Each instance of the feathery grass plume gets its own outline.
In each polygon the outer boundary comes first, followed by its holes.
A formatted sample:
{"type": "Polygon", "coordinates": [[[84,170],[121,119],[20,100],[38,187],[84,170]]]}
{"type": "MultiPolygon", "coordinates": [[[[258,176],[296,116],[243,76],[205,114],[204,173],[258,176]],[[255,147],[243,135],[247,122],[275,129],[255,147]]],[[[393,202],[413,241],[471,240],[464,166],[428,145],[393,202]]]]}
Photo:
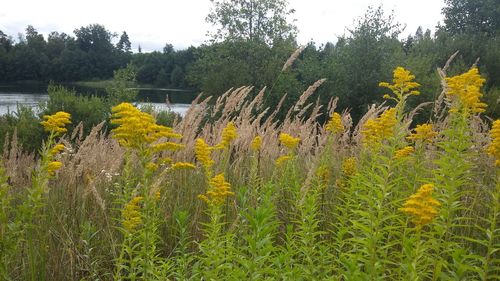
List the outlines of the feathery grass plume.
{"type": "Polygon", "coordinates": [[[292,54],[287,60],[283,66],[281,71],[283,72],[287,70],[287,69],[291,67],[295,60],[296,60],[306,47],[307,46],[300,46],[299,48],[295,50],[292,54]]]}
{"type": "Polygon", "coordinates": [[[252,141],[250,146],[253,151],[259,151],[261,147],[262,143],[262,137],[260,136],[256,136],[252,141]]]}
{"type": "Polygon", "coordinates": [[[326,131],[330,132],[333,134],[341,133],[344,129],[344,126],[342,122],[342,119],[339,113],[335,112],[334,112],[331,117],[326,126],[326,131]]]}
{"type": "Polygon", "coordinates": [[[235,195],[231,190],[231,186],[229,182],[225,181],[224,175],[225,174],[221,173],[210,179],[209,184],[209,188],[205,194],[198,195],[198,198],[202,200],[211,206],[218,206],[223,205],[227,197],[235,195]]]}
{"type": "Polygon", "coordinates": [[[446,84],[446,94],[454,103],[449,112],[457,112],[463,109],[465,114],[472,113],[483,113],[488,105],[480,101],[482,94],[480,90],[486,80],[481,77],[477,68],[473,67],[468,72],[452,77],[445,78],[446,84]]]}
{"type": "Polygon", "coordinates": [[[281,133],[279,136],[279,139],[281,143],[282,144],[288,148],[291,149],[295,149],[298,145],[300,141],[300,138],[296,138],[291,136],[291,135],[285,133],[281,133]]]}
{"type": "Polygon", "coordinates": [[[71,115],[68,113],[60,111],[52,115],[44,115],[42,118],[46,120],[39,123],[44,127],[45,131],[49,132],[55,135],[58,135],[67,132],[65,125],[71,123],[71,115]]]}
{"type": "Polygon", "coordinates": [[[403,148],[396,151],[394,157],[395,160],[403,158],[408,156],[415,151],[414,147],[410,146],[407,146],[403,148]]]}
{"type": "Polygon", "coordinates": [[[432,193],[435,187],[431,184],[423,184],[415,194],[411,195],[409,199],[404,203],[402,208],[399,210],[412,217],[412,222],[419,228],[427,224],[432,221],[432,219],[438,215],[436,208],[440,206],[440,203],[432,197],[432,193]]]}
{"type": "Polygon", "coordinates": [[[396,115],[397,111],[396,108],[390,108],[382,113],[381,116],[375,119],[370,119],[364,124],[364,128],[361,132],[363,136],[363,142],[366,147],[374,146],[378,144],[384,140],[394,135],[395,127],[397,123],[396,115]]]}
{"type": "Polygon", "coordinates": [[[231,143],[237,136],[237,132],[233,122],[229,122],[222,132],[222,139],[220,143],[215,146],[215,149],[228,149],[231,143]]]}
{"type": "Polygon", "coordinates": [[[143,200],[144,198],[140,196],[137,196],[133,198],[127,203],[122,211],[122,224],[125,229],[129,232],[132,232],[139,226],[143,223],[142,218],[142,216],[140,211],[141,207],[140,204],[143,200]]]}
{"type": "Polygon", "coordinates": [[[487,148],[487,153],[494,157],[495,159],[495,164],[496,166],[500,166],[500,120],[495,120],[490,131],[491,142],[487,148]]]}
{"type": "Polygon", "coordinates": [[[166,150],[176,150],[182,148],[183,146],[179,144],[171,142],[159,142],[161,138],[170,138],[179,139],[183,136],[174,132],[172,128],[156,124],[154,117],[148,113],[142,112],[131,104],[129,103],[122,103],[112,108],[111,123],[119,126],[112,130],[113,134],[113,138],[117,139],[123,147],[137,149],[142,151],[155,152],[166,150]]]}
{"type": "Polygon", "coordinates": [[[422,125],[417,125],[417,126],[414,130],[415,132],[411,134],[411,135],[407,137],[408,140],[417,142],[419,140],[423,142],[431,143],[433,140],[438,134],[437,132],[433,130],[433,125],[431,124],[420,124],[422,125]]]}

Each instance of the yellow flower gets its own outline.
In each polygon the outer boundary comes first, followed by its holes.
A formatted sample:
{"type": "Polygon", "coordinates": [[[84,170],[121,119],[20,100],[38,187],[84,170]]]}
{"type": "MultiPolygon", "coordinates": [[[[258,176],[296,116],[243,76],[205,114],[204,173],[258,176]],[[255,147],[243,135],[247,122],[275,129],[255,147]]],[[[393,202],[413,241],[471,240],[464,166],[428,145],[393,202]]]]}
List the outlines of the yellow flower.
{"type": "Polygon", "coordinates": [[[287,161],[292,159],[292,156],[288,155],[283,155],[285,156],[280,156],[275,162],[276,166],[280,167],[281,166],[287,161]]]}
{"type": "Polygon", "coordinates": [[[487,153],[491,155],[496,158],[495,164],[500,167],[500,120],[497,120],[493,122],[492,128],[490,131],[491,142],[487,149],[487,153]]]}
{"type": "Polygon", "coordinates": [[[49,152],[50,155],[54,155],[53,156],[58,154],[65,149],[65,146],[62,144],[56,144],[49,152]]]}
{"type": "Polygon", "coordinates": [[[231,190],[231,185],[225,179],[223,173],[217,175],[210,179],[209,184],[209,188],[205,194],[200,194],[198,197],[205,202],[210,205],[214,206],[218,206],[223,205],[227,197],[235,195],[231,190]]]}
{"type": "Polygon", "coordinates": [[[256,136],[252,141],[250,146],[253,151],[259,151],[261,147],[262,142],[262,138],[260,136],[256,136]]]}
{"type": "MultiPolygon", "coordinates": [[[[421,85],[415,81],[414,83],[415,76],[411,74],[411,72],[407,70],[402,67],[397,67],[393,72],[393,84],[389,84],[388,82],[383,82],[379,83],[379,86],[388,88],[396,95],[396,100],[401,100],[405,99],[409,95],[418,95],[421,93],[415,89],[421,85]]],[[[391,95],[385,94],[383,99],[391,99],[391,95]]]]}
{"type": "Polygon", "coordinates": [[[406,138],[409,140],[415,141],[419,140],[427,142],[432,142],[433,138],[437,136],[439,134],[433,130],[433,125],[431,124],[421,124],[423,125],[418,125],[415,129],[415,133],[413,133],[409,136],[406,138]]]}
{"type": "Polygon", "coordinates": [[[397,123],[396,114],[397,112],[395,108],[390,108],[383,113],[377,118],[368,120],[364,125],[364,129],[361,131],[363,135],[363,143],[367,146],[376,145],[388,138],[394,135],[394,130],[397,123]]]}
{"type": "Polygon", "coordinates": [[[432,197],[432,194],[434,187],[432,184],[423,184],[415,194],[411,195],[409,199],[408,199],[399,210],[412,217],[413,223],[419,228],[428,223],[435,217],[438,215],[438,210],[437,212],[436,207],[440,206],[440,203],[432,197]]]}
{"type": "Polygon", "coordinates": [[[237,137],[236,127],[235,127],[233,122],[229,122],[222,132],[222,139],[220,143],[214,148],[219,149],[225,149],[229,148],[230,143],[237,137]]]}
{"type": "Polygon", "coordinates": [[[334,112],[331,117],[331,118],[327,124],[326,127],[326,131],[328,131],[334,134],[342,132],[344,130],[344,126],[343,126],[341,117],[339,113],[334,112]]]}
{"type": "Polygon", "coordinates": [[[55,174],[55,172],[61,168],[62,164],[60,161],[50,161],[47,167],[47,171],[50,176],[51,174],[51,176],[55,174]]]}
{"type": "Polygon", "coordinates": [[[400,159],[406,157],[415,151],[415,149],[411,146],[407,146],[403,148],[396,151],[394,157],[395,160],[400,159]]]}
{"type": "Polygon", "coordinates": [[[43,118],[46,121],[42,121],[41,124],[44,127],[45,131],[55,134],[59,134],[67,132],[65,125],[71,123],[71,115],[68,113],[60,111],[52,115],[44,115],[43,118]]]}
{"type": "Polygon", "coordinates": [[[112,108],[112,116],[111,123],[119,126],[112,130],[113,134],[113,138],[117,139],[122,146],[135,149],[145,149],[151,152],[157,152],[167,150],[177,150],[183,147],[181,144],[170,142],[163,142],[157,143],[163,138],[174,138],[178,139],[182,137],[181,135],[174,132],[172,128],[160,125],[157,125],[155,119],[149,114],[141,111],[129,103],[122,103],[112,108]]]}
{"type": "Polygon", "coordinates": [[[281,143],[285,146],[290,149],[293,149],[297,147],[301,139],[293,137],[290,135],[285,133],[281,133],[279,136],[279,139],[281,143]]]}
{"type": "Polygon", "coordinates": [[[455,104],[452,106],[451,111],[456,113],[461,108],[463,108],[465,112],[478,113],[484,112],[487,105],[480,101],[481,94],[480,89],[486,80],[480,77],[478,69],[474,67],[467,72],[450,78],[446,78],[447,87],[446,94],[450,99],[455,100],[455,104]]]}
{"type": "Polygon", "coordinates": [[[355,174],[356,172],[356,158],[354,157],[349,157],[344,160],[342,164],[342,173],[346,176],[351,176],[355,174]]]}
{"type": "Polygon", "coordinates": [[[211,155],[212,147],[211,147],[207,144],[206,144],[204,140],[200,138],[198,138],[195,143],[195,155],[198,161],[202,164],[204,168],[209,169],[215,162],[211,159],[211,155]]]}
{"type": "Polygon", "coordinates": [[[153,172],[157,170],[158,169],[158,165],[157,164],[152,162],[148,162],[145,167],[145,168],[151,172],[153,172]]]}
{"type": "Polygon", "coordinates": [[[176,162],[170,167],[173,169],[193,169],[197,167],[194,164],[186,162],[176,162]]]}
{"type": "Polygon", "coordinates": [[[142,224],[142,220],[141,216],[140,209],[141,208],[139,204],[143,199],[144,198],[140,196],[136,196],[127,203],[122,211],[122,217],[123,219],[122,224],[124,228],[130,232],[134,230],[140,225],[142,224]]]}

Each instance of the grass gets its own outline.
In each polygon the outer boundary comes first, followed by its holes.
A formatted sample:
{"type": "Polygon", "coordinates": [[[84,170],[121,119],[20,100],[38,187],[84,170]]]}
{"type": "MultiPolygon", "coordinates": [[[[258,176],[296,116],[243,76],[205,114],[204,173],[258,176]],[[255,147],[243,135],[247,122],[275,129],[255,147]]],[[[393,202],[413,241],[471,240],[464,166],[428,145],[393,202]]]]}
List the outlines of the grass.
{"type": "Polygon", "coordinates": [[[182,120],[175,120],[172,127],[156,126],[154,118],[124,103],[114,108],[112,119],[117,127],[110,135],[104,132],[102,123],[93,128],[88,136],[82,137],[80,125],[71,133],[51,134],[39,156],[20,151],[14,137],[4,154],[0,171],[0,279],[5,280],[499,280],[500,216],[500,174],[495,162],[495,135],[490,135],[487,123],[479,113],[481,107],[471,96],[479,98],[480,79],[462,81],[463,92],[451,92],[443,69],[443,97],[435,102],[435,113],[428,122],[427,130],[409,128],[415,112],[405,107],[417,87],[411,74],[399,68],[392,85],[390,106],[372,106],[358,124],[353,124],[348,112],[334,115],[336,100],[331,101],[326,110],[332,118],[328,125],[316,122],[323,106],[307,100],[323,80],[310,87],[280,122],[274,118],[282,108],[262,109],[264,90],[251,97],[252,87],[242,87],[226,93],[209,106],[209,99],[198,97],[182,120]],[[64,152],[51,152],[56,143],[65,144],[64,152]],[[63,163],[53,174],[49,168],[53,161],[63,163]]]}

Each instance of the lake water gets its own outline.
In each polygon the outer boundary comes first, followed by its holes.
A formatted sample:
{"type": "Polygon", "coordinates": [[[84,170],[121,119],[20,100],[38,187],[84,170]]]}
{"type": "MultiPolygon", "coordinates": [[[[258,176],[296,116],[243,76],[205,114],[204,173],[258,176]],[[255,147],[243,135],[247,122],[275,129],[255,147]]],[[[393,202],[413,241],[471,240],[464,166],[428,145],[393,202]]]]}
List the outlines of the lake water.
{"type": "MultiPolygon", "coordinates": [[[[149,105],[153,106],[155,110],[159,111],[170,110],[183,116],[189,108],[191,101],[195,98],[195,94],[191,92],[177,91],[168,91],[168,89],[142,89],[139,94],[139,100],[142,101],[137,103],[138,106],[149,105]],[[165,103],[167,99],[171,102],[169,104],[165,103]]],[[[18,105],[22,105],[31,106],[34,110],[38,110],[38,104],[47,101],[49,97],[43,90],[35,89],[26,90],[25,88],[18,90],[11,87],[0,87],[0,116],[10,112],[12,113],[16,111],[18,105]]],[[[93,89],[87,88],[85,92],[85,89],[76,89],[79,93],[81,92],[89,94],[99,94],[100,89],[93,89]]]]}

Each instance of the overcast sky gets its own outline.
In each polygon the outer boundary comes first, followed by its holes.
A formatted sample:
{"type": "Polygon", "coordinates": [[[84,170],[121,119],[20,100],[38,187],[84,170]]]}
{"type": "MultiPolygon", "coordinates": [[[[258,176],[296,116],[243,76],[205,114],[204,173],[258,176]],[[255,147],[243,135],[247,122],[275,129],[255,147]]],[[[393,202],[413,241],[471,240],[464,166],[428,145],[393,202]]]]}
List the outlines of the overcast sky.
{"type": "MultiPolygon", "coordinates": [[[[205,33],[210,27],[204,20],[210,10],[211,4],[209,0],[86,0],[82,1],[62,0],[2,0],[0,7],[0,30],[16,39],[18,32],[24,32],[27,25],[32,25],[41,33],[45,35],[52,31],[64,32],[73,35],[74,29],[93,23],[103,24],[110,31],[120,33],[125,30],[129,35],[134,51],[140,43],[143,51],[161,50],[167,42],[174,45],[175,49],[182,49],[192,45],[198,46],[206,41],[205,33]]],[[[442,22],[441,10],[444,5],[444,0],[422,0],[418,1],[402,0],[289,0],[290,7],[296,10],[294,17],[299,30],[298,38],[299,44],[304,44],[312,40],[319,45],[329,41],[336,41],[336,37],[346,34],[346,27],[352,27],[356,19],[364,14],[369,5],[376,6],[382,5],[387,14],[394,10],[396,21],[406,26],[403,36],[414,33],[419,26],[433,30],[438,22],[442,22]]]]}

